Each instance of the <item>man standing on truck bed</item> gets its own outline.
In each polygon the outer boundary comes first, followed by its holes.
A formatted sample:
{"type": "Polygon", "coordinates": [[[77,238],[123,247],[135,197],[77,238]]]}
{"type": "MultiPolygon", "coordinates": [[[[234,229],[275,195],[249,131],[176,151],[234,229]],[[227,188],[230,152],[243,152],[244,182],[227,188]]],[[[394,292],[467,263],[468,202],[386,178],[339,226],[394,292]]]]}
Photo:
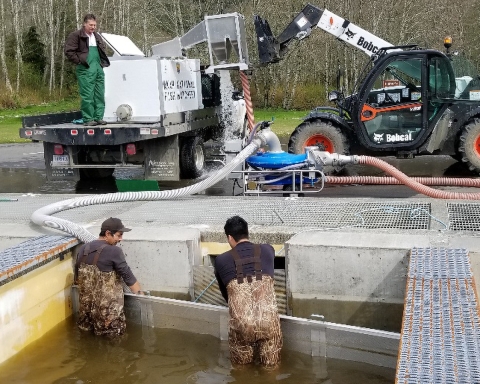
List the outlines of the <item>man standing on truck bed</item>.
{"type": "Polygon", "coordinates": [[[72,32],[68,37],[65,44],[64,51],[69,61],[77,65],[76,72],[81,100],[81,109],[84,125],[88,126],[103,125],[108,124],[103,119],[105,107],[105,79],[103,68],[108,67],[110,63],[106,53],[106,46],[101,36],[96,32],[97,24],[95,15],[88,14],[84,17],[82,29],[72,32]]]}
{"type": "Polygon", "coordinates": [[[283,341],[274,288],[274,262],[275,252],[272,246],[268,244],[254,244],[249,241],[248,224],[241,216],[233,216],[227,220],[224,229],[229,244],[232,249],[218,256],[215,261],[215,275],[221,292],[228,304],[230,316],[229,327],[229,342],[230,358],[233,364],[248,364],[253,362],[257,352],[262,364],[267,367],[276,367],[279,363],[283,341]]]}

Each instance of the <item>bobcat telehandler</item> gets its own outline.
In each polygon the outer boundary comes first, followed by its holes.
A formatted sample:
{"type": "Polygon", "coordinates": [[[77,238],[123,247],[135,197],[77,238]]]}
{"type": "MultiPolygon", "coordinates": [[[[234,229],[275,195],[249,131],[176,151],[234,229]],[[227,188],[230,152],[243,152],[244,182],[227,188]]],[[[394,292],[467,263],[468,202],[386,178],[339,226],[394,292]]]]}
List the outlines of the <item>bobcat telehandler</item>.
{"type": "MultiPolygon", "coordinates": [[[[364,30],[333,13],[308,4],[278,37],[274,37],[267,21],[255,15],[255,25],[260,62],[264,65],[280,61],[284,57],[292,40],[301,40],[309,35],[314,27],[320,28],[348,44],[359,49],[369,55],[370,59],[352,93],[346,95],[342,90],[330,91],[329,100],[336,103],[336,107],[316,107],[293,132],[289,140],[288,151],[292,153],[303,153],[306,147],[315,146],[332,153],[377,156],[395,156],[399,158],[410,158],[421,155],[449,155],[467,165],[473,171],[480,172],[480,76],[461,56],[450,54],[451,38],[445,38],[446,53],[431,49],[420,49],[417,45],[395,46],[364,30]]],[[[324,171],[338,171],[340,167],[333,167],[324,171]]]]}

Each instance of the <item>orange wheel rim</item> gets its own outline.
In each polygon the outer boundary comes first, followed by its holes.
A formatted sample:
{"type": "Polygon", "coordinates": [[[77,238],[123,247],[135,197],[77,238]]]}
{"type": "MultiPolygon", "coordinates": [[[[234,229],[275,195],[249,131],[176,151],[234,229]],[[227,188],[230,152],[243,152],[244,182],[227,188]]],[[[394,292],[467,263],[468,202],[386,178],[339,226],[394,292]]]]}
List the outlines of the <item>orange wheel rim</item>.
{"type": "MultiPolygon", "coordinates": [[[[329,138],[325,136],[320,134],[315,134],[317,135],[310,136],[305,142],[303,146],[303,148],[307,147],[308,146],[323,146],[325,151],[332,153],[334,153],[335,148],[333,142],[329,138]]],[[[480,136],[478,139],[479,145],[480,143],[480,136]]],[[[480,146],[476,149],[480,150],[480,146]]]]}
{"type": "Polygon", "coordinates": [[[478,135],[475,140],[474,143],[474,150],[477,157],[480,157],[480,135],[478,135]]]}

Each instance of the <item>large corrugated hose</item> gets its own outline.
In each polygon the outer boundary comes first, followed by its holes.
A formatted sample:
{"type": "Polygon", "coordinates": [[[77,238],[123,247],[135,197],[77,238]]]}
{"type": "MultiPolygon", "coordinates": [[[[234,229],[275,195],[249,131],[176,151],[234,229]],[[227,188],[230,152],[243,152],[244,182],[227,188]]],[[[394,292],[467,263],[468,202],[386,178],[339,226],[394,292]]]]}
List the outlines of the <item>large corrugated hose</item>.
{"type": "Polygon", "coordinates": [[[192,195],[201,192],[214,185],[231,173],[231,171],[241,164],[261,146],[267,144],[269,132],[260,131],[252,142],[241,151],[233,160],[218,171],[207,178],[193,185],[173,190],[113,193],[100,195],[86,196],[62,201],[51,204],[36,210],[31,217],[32,222],[38,225],[52,228],[63,231],[72,235],[84,242],[89,242],[98,238],[81,226],[67,220],[50,216],[53,214],[74,208],[92,205],[120,202],[137,201],[150,201],[172,199],[192,195]]]}
{"type": "MultiPolygon", "coordinates": [[[[81,197],[62,201],[40,208],[32,214],[31,219],[35,224],[60,230],[70,234],[85,242],[94,241],[96,237],[84,228],[67,220],[50,216],[56,213],[78,207],[118,202],[139,201],[150,201],[172,199],[192,195],[201,192],[214,185],[224,178],[234,169],[241,164],[261,146],[278,139],[274,133],[267,129],[259,132],[251,142],[229,163],[221,169],[207,178],[193,185],[173,190],[114,193],[81,197]]],[[[391,175],[395,178],[361,176],[345,177],[326,176],[324,181],[328,183],[345,184],[403,184],[424,195],[435,198],[446,199],[480,200],[480,193],[468,193],[452,192],[436,190],[425,185],[480,186],[480,180],[444,178],[413,178],[406,175],[388,163],[380,159],[367,156],[358,156],[358,163],[377,167],[391,175]]]]}
{"type": "MultiPolygon", "coordinates": [[[[352,184],[375,185],[403,185],[403,182],[393,177],[385,176],[325,176],[325,184],[352,184]]],[[[424,185],[437,186],[451,186],[474,187],[480,187],[480,179],[457,178],[441,177],[410,177],[410,179],[415,181],[424,185]]]]}
{"type": "MultiPolygon", "coordinates": [[[[480,193],[470,193],[452,192],[437,190],[429,187],[404,174],[393,166],[380,159],[368,156],[359,156],[359,164],[371,165],[381,169],[391,175],[405,185],[414,190],[427,196],[440,199],[453,199],[476,200],[480,200],[480,193]]],[[[465,186],[467,185],[455,180],[454,185],[460,185],[465,186]]]]}
{"type": "Polygon", "coordinates": [[[253,104],[251,98],[249,82],[248,77],[243,71],[240,71],[240,75],[242,86],[244,93],[244,98],[246,106],[247,115],[247,119],[249,124],[249,128],[250,132],[252,132],[254,128],[254,121],[253,104]]]}

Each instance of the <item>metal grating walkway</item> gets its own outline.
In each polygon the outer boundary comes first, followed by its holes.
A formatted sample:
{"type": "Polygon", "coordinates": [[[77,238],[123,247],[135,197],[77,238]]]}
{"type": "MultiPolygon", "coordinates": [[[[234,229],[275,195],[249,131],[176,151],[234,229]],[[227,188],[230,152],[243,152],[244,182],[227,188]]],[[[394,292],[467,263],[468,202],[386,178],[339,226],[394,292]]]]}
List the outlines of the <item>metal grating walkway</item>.
{"type": "Polygon", "coordinates": [[[411,250],[399,353],[396,375],[396,383],[480,383],[480,325],[475,286],[467,250],[463,249],[429,248],[415,248],[411,250]]]}
{"type": "MultiPolygon", "coordinates": [[[[128,213],[128,220],[147,223],[159,223],[169,225],[187,224],[223,225],[226,219],[234,215],[239,215],[243,217],[252,225],[334,228],[352,227],[376,229],[381,228],[412,229],[429,229],[431,206],[427,203],[417,203],[387,202],[383,203],[356,201],[344,202],[324,202],[317,199],[294,200],[265,198],[236,199],[230,198],[201,198],[199,199],[181,199],[173,201],[168,200],[147,202],[132,208],[128,213]]],[[[70,212],[66,211],[62,218],[67,218],[70,212]]]]}
{"type": "Polygon", "coordinates": [[[449,219],[449,230],[468,231],[480,231],[480,205],[477,203],[447,203],[447,207],[449,219]]]}
{"type": "Polygon", "coordinates": [[[79,243],[78,239],[68,236],[45,236],[47,235],[33,238],[25,241],[15,246],[6,249],[0,253],[0,286],[5,284],[12,280],[49,261],[60,256],[64,252],[73,247],[79,243]]]}

